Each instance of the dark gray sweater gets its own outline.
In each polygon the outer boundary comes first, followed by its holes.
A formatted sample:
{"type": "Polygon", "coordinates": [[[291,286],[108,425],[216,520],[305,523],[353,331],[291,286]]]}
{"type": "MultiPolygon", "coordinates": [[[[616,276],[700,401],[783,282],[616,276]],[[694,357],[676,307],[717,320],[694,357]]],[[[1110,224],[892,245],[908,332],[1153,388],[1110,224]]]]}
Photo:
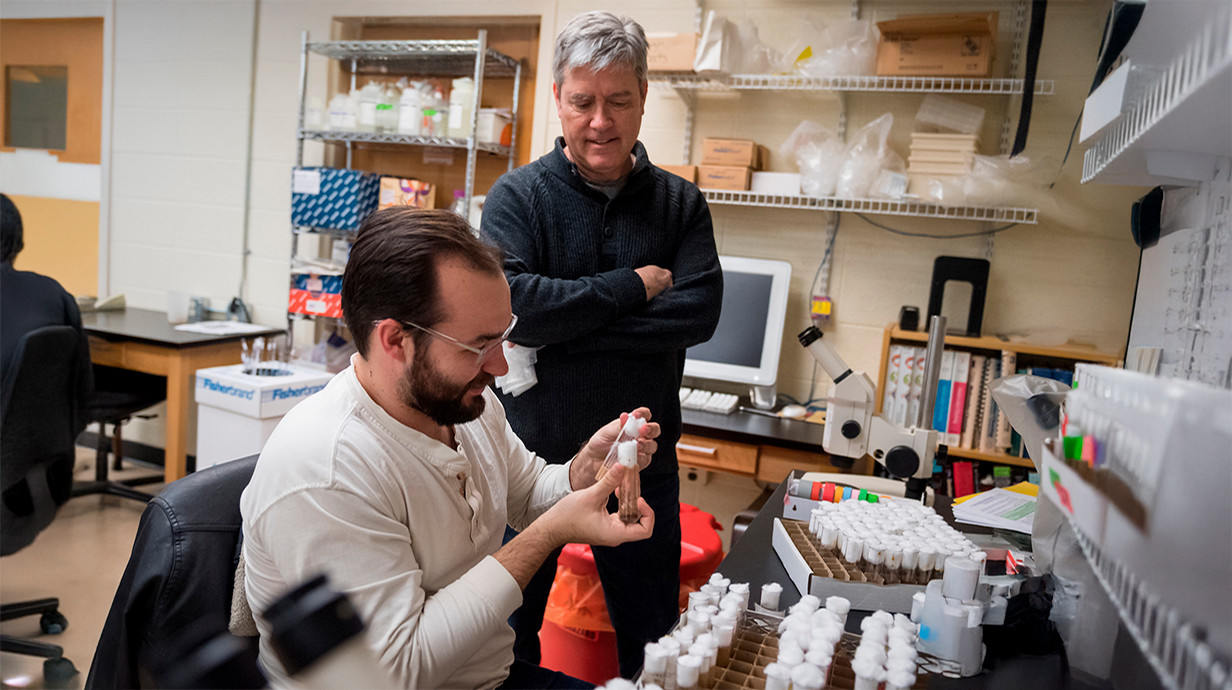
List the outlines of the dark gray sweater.
{"type": "Polygon", "coordinates": [[[558,139],[554,151],[501,177],[489,192],[482,215],[482,235],[505,250],[505,272],[512,290],[513,311],[520,318],[511,339],[520,345],[541,347],[536,368],[538,384],[515,399],[501,394],[511,425],[528,447],[554,463],[569,460],[599,426],[636,407],[647,406],[663,430],[656,456],[648,472],[676,472],[675,445],[681,430],[678,390],[681,382],[685,348],[709,340],[716,326],[722,302],[722,279],[708,206],[695,185],[652,165],[640,141],[633,150],[636,161],[621,192],[612,200],[586,184],[564,153],[563,139],[558,139]],[[647,302],[643,283],[633,269],[652,264],[672,270],[674,286],[647,302]]]}

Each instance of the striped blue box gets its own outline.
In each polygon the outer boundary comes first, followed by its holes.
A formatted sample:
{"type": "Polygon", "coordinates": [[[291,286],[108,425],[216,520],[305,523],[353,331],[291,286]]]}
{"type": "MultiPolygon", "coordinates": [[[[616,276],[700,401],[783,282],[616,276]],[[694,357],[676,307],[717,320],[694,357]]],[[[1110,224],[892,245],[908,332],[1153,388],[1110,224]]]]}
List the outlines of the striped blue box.
{"type": "Polygon", "coordinates": [[[360,171],[319,167],[303,167],[293,169],[292,204],[291,218],[293,224],[300,226],[347,230],[357,230],[365,217],[377,208],[379,197],[379,175],[360,171]]]}

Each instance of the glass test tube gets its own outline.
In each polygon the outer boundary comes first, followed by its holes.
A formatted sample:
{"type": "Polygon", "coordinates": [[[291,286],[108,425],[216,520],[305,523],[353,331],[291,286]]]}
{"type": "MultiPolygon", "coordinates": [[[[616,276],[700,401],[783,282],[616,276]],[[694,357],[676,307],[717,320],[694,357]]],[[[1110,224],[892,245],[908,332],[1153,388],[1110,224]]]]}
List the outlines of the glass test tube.
{"type": "Polygon", "coordinates": [[[626,468],[625,472],[621,480],[619,496],[618,511],[621,521],[626,524],[633,524],[638,522],[641,517],[638,502],[640,495],[640,475],[637,459],[637,440],[623,442],[618,445],[618,462],[626,468]]]}
{"type": "Polygon", "coordinates": [[[779,610],[779,601],[782,590],[782,585],[776,582],[772,582],[762,585],[760,605],[768,611],[775,611],[779,610]]]}
{"type": "Polygon", "coordinates": [[[612,445],[606,457],[596,472],[596,480],[601,480],[618,460],[618,456],[620,444],[631,441],[636,442],[642,429],[648,423],[639,417],[630,416],[627,420],[616,440],[612,445]]]}
{"type": "Polygon", "coordinates": [[[724,623],[720,623],[714,627],[718,643],[718,647],[716,657],[716,663],[721,666],[725,666],[729,663],[734,634],[734,626],[724,623]]]}
{"type": "Polygon", "coordinates": [[[702,659],[691,654],[687,654],[678,658],[676,668],[676,684],[677,690],[697,690],[699,683],[700,671],[702,664],[702,659]]]}

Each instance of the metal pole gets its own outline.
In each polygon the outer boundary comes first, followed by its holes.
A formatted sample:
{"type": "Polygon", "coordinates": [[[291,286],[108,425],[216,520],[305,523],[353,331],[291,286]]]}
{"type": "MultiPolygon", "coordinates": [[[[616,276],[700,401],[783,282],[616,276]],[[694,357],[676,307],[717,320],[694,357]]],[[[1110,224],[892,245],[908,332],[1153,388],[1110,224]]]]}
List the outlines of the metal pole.
{"type": "Polygon", "coordinates": [[[917,428],[927,429],[932,427],[932,420],[934,411],[936,392],[940,374],[940,362],[944,345],[946,325],[946,317],[939,315],[931,317],[927,347],[925,377],[919,414],[915,424],[917,428]]]}

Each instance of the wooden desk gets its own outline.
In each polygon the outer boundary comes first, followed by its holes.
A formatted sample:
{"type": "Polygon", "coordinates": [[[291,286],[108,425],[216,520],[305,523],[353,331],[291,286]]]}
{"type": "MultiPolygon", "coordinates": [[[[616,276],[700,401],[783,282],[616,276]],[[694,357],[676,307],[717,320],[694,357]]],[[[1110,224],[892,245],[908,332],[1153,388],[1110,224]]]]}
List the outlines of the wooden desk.
{"type": "Polygon", "coordinates": [[[679,464],[752,477],[764,482],[775,484],[782,481],[792,469],[829,472],[853,472],[859,474],[871,474],[871,458],[860,459],[851,469],[841,469],[832,465],[822,446],[824,426],[799,420],[769,417],[736,410],[728,415],[682,408],[683,434],[677,448],[679,464]]]}
{"type": "Polygon", "coordinates": [[[285,330],[272,328],[250,334],[219,336],[177,331],[167,320],[165,312],[132,308],[119,311],[97,312],[82,314],[83,328],[88,336],[92,363],[163,376],[167,379],[166,443],[164,469],[165,481],[169,483],[187,474],[187,434],[195,372],[201,368],[238,364],[241,360],[241,340],[245,338],[284,334],[285,330]]]}

